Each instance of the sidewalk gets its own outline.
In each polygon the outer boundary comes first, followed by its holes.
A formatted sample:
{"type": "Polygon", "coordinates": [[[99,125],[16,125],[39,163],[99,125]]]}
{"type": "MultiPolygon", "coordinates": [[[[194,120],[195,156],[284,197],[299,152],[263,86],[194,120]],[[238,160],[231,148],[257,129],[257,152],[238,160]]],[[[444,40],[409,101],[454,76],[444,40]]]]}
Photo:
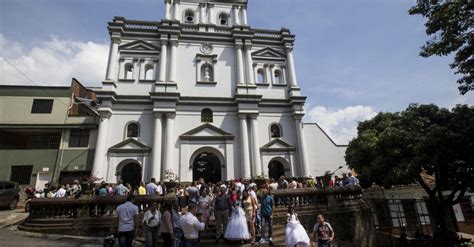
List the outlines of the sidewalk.
{"type": "Polygon", "coordinates": [[[14,210],[0,210],[0,229],[19,224],[20,223],[28,216],[28,213],[23,210],[25,209],[16,209],[14,210]]]}

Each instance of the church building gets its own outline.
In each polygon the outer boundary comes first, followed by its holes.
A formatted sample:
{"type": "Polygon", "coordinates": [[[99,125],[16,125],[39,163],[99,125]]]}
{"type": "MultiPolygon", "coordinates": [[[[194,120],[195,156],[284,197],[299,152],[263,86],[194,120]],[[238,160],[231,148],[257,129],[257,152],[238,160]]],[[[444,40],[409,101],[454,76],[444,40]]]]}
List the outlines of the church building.
{"type": "Polygon", "coordinates": [[[288,29],[272,30],[259,29],[249,26],[247,18],[247,0],[164,0],[164,18],[160,21],[129,20],[122,17],[116,17],[107,24],[111,40],[106,77],[96,95],[101,102],[99,109],[100,117],[92,174],[108,182],[116,182],[119,178],[132,184],[154,178],[168,180],[192,181],[202,177],[207,181],[214,181],[242,178],[293,176],[317,176],[345,165],[344,156],[346,145],[337,145],[314,123],[303,123],[305,98],[298,85],[294,54],[295,37],[288,29]]]}

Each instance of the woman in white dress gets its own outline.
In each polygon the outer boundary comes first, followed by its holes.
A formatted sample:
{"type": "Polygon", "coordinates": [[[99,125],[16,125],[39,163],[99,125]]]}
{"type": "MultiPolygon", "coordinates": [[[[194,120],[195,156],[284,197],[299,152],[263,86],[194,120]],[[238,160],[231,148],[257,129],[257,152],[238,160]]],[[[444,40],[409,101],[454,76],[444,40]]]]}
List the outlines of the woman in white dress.
{"type": "Polygon", "coordinates": [[[306,247],[310,246],[310,240],[308,235],[306,231],[302,225],[300,223],[294,206],[290,206],[288,215],[286,228],[285,237],[286,246],[289,247],[306,247]]]}
{"type": "Polygon", "coordinates": [[[250,236],[245,215],[245,213],[239,203],[235,202],[234,202],[232,206],[232,213],[228,223],[226,229],[224,236],[225,239],[231,240],[235,240],[246,241],[250,239],[250,236]]]}

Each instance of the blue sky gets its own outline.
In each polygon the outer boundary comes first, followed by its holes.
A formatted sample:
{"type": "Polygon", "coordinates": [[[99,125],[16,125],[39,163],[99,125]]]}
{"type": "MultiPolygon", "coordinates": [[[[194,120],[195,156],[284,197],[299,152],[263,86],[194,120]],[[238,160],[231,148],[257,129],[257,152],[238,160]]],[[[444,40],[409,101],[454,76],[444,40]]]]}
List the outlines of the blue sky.
{"type": "MultiPolygon", "coordinates": [[[[446,107],[451,107],[458,103],[474,104],[473,92],[461,97],[457,91],[456,76],[448,66],[452,57],[423,58],[418,55],[419,49],[427,39],[424,29],[424,19],[418,16],[411,16],[406,12],[416,1],[398,0],[250,0],[248,10],[250,25],[257,28],[279,29],[286,26],[296,35],[295,54],[298,80],[304,95],[308,96],[306,121],[316,121],[339,143],[344,144],[354,136],[357,122],[371,117],[380,111],[397,111],[405,109],[409,103],[433,103],[446,107]]],[[[163,17],[163,0],[1,0],[0,5],[0,54],[39,85],[67,85],[74,76],[86,85],[97,85],[104,77],[107,51],[109,43],[107,24],[115,16],[123,16],[128,19],[159,20],[163,17]]],[[[0,57],[1,69],[0,84],[32,84],[0,57]]]]}

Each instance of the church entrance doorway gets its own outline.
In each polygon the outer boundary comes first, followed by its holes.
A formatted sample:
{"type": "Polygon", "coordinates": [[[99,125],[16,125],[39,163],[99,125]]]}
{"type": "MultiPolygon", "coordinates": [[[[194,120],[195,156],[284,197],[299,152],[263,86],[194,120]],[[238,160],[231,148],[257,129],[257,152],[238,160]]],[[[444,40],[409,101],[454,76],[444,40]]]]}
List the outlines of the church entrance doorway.
{"type": "Polygon", "coordinates": [[[198,154],[195,158],[193,162],[193,181],[197,181],[199,178],[203,178],[207,184],[208,181],[214,183],[220,181],[221,181],[221,163],[217,155],[212,152],[203,152],[198,154]]]}
{"type": "Polygon", "coordinates": [[[141,167],[138,163],[134,162],[132,162],[130,163],[125,164],[121,170],[121,181],[122,179],[124,186],[127,182],[128,183],[134,188],[140,184],[142,176],[142,171],[141,167]]]}
{"type": "Polygon", "coordinates": [[[280,177],[285,175],[285,172],[283,164],[279,161],[275,160],[273,160],[269,162],[268,168],[269,174],[268,173],[269,178],[272,178],[276,180],[277,182],[280,177]]]}

